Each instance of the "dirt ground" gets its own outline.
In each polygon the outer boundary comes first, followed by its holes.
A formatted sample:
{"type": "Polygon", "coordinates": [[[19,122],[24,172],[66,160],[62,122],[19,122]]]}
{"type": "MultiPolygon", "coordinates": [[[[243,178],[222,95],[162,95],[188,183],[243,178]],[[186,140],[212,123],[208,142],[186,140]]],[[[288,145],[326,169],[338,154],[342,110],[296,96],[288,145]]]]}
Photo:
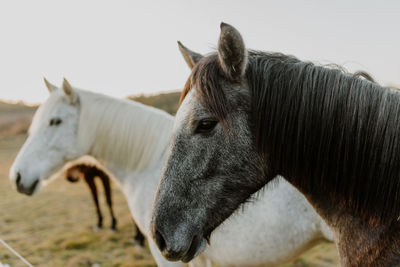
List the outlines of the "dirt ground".
{"type": "MultiPolygon", "coordinates": [[[[0,238],[3,239],[35,266],[96,266],[95,264],[102,266],[155,266],[148,249],[141,249],[132,245],[131,241],[134,231],[127,205],[121,192],[114,186],[113,190],[116,216],[118,220],[118,232],[112,234],[108,229],[110,219],[107,212],[103,196],[101,200],[103,209],[105,228],[98,232],[92,232],[92,227],[96,222],[94,207],[88,190],[82,182],[72,184],[63,179],[57,179],[38,194],[32,197],[21,195],[12,189],[8,179],[8,170],[15,156],[27,136],[21,134],[0,139],[0,238]]],[[[283,266],[338,266],[337,254],[334,245],[326,243],[315,247],[293,262],[283,266]]],[[[25,266],[22,262],[13,255],[4,247],[0,245],[0,261],[15,266],[25,266]]]]}

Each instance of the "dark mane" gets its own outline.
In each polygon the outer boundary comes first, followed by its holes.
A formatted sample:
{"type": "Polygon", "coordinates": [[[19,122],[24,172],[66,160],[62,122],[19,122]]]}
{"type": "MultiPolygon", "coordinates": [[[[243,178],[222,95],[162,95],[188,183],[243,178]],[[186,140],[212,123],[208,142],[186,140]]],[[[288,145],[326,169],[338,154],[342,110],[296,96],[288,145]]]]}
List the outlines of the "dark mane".
{"type": "MultiPolygon", "coordinates": [[[[281,54],[250,51],[246,73],[246,78],[250,91],[251,122],[257,152],[266,158],[275,174],[281,174],[305,192],[311,192],[325,198],[330,198],[355,214],[364,218],[397,219],[400,209],[400,136],[400,95],[398,91],[379,86],[364,75],[348,73],[338,68],[329,68],[301,61],[294,57],[281,54]]],[[[201,60],[195,67],[186,85],[181,100],[194,86],[199,93],[206,107],[220,120],[228,119],[231,106],[222,87],[221,81],[227,80],[220,69],[217,56],[214,54],[201,60]]]]}

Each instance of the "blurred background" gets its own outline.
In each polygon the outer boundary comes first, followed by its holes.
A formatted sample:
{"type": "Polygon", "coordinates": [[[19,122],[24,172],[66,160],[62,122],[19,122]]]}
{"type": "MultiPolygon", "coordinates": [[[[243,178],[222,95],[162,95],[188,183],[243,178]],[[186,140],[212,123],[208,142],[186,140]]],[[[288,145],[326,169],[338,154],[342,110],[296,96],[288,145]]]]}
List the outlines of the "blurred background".
{"type": "MultiPolygon", "coordinates": [[[[96,221],[94,208],[89,192],[84,184],[73,185],[59,178],[34,197],[26,197],[13,190],[8,179],[8,170],[18,151],[26,138],[29,125],[37,106],[45,100],[48,94],[43,82],[44,76],[58,86],[65,76],[74,86],[117,97],[127,97],[163,109],[172,114],[176,112],[180,91],[190,73],[177,48],[176,40],[181,40],[188,48],[201,53],[214,51],[218,38],[220,21],[232,24],[241,32],[248,47],[254,49],[281,52],[294,55],[303,60],[324,64],[335,63],[343,66],[350,71],[365,70],[381,84],[391,86],[400,86],[400,41],[398,16],[400,12],[400,1],[341,0],[333,1],[210,1],[175,0],[165,1],[21,1],[0,1],[0,236],[36,266],[155,266],[149,251],[132,245],[131,240],[135,232],[125,200],[117,186],[113,186],[115,212],[119,223],[119,231],[115,233],[108,232],[106,228],[98,233],[91,230],[96,221]]],[[[336,248],[331,244],[321,244],[286,266],[338,266],[336,248]]],[[[0,244],[0,261],[15,266],[25,265],[0,244]]],[[[104,212],[104,222],[106,227],[110,222],[102,194],[100,199],[104,212]]]]}

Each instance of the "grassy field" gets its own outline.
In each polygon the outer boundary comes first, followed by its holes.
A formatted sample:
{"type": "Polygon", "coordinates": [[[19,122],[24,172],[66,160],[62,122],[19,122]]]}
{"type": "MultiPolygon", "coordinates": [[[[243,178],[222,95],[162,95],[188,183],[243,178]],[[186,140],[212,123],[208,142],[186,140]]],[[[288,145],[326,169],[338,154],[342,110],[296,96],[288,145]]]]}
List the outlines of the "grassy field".
{"type": "MultiPolygon", "coordinates": [[[[93,232],[92,227],[96,222],[94,207],[88,190],[82,181],[74,185],[61,178],[57,179],[38,194],[32,197],[22,195],[13,190],[9,182],[8,173],[11,164],[26,137],[26,133],[34,108],[17,105],[4,104],[0,102],[0,238],[3,239],[35,266],[152,266],[156,266],[148,249],[141,249],[132,245],[131,240],[134,234],[133,224],[123,195],[117,188],[113,189],[115,211],[118,221],[119,230],[115,233],[110,232],[108,228],[110,221],[101,191],[101,201],[103,209],[105,228],[98,232],[93,232]]],[[[283,266],[338,266],[337,254],[334,245],[326,243],[315,247],[293,262],[283,266]]],[[[21,261],[0,244],[0,262],[7,263],[13,266],[25,266],[21,261]]],[[[142,97],[143,102],[154,103],[153,99],[142,97]]],[[[176,102],[178,95],[173,93],[170,98],[176,102]]]]}

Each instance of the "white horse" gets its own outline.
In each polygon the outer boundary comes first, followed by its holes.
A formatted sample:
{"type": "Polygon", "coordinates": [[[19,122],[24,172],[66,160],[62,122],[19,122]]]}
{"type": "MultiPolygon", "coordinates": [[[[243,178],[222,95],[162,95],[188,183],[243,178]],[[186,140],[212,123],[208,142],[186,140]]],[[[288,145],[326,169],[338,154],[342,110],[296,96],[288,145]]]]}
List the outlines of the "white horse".
{"type": "MultiPolygon", "coordinates": [[[[173,124],[173,117],[163,111],[128,100],[121,100],[71,87],[65,79],[61,90],[45,81],[51,95],[46,102],[42,104],[36,113],[29,131],[29,136],[15,160],[10,171],[10,179],[20,192],[30,195],[38,191],[50,176],[60,169],[65,163],[85,155],[90,155],[102,162],[117,179],[125,195],[133,218],[143,233],[149,237],[149,217],[154,196],[165,157],[173,124]]],[[[245,266],[274,265],[289,261],[321,240],[333,240],[332,234],[324,222],[311,207],[302,194],[282,179],[272,186],[258,193],[258,200],[247,204],[216,230],[211,237],[209,247],[189,264],[193,266],[211,266],[211,262],[224,266],[245,266]]],[[[158,266],[183,266],[182,262],[168,262],[161,255],[152,239],[148,238],[149,246],[158,266]]]]}

